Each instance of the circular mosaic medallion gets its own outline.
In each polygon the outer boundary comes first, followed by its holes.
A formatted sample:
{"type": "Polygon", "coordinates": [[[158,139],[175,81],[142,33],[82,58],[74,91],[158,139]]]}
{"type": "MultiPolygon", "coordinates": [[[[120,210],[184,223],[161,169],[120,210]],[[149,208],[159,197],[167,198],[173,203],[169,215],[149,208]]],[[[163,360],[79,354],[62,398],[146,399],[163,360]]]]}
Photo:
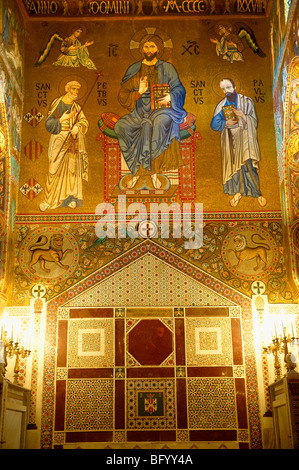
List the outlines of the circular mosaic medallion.
{"type": "Polygon", "coordinates": [[[53,283],[61,282],[69,277],[77,267],[79,259],[79,248],[76,241],[70,232],[60,227],[50,226],[45,226],[32,231],[23,241],[19,250],[19,259],[20,267],[27,276],[32,280],[37,281],[42,278],[44,283],[53,283]]]}
{"type": "Polygon", "coordinates": [[[152,221],[144,220],[139,223],[138,233],[141,238],[154,238],[158,236],[158,228],[156,223],[152,221]]]}
{"type": "Polygon", "coordinates": [[[35,285],[34,285],[31,291],[31,293],[34,298],[38,298],[43,297],[46,295],[47,290],[45,286],[41,284],[37,284],[35,285]]]}
{"type": "Polygon", "coordinates": [[[251,290],[253,294],[258,295],[262,295],[265,293],[266,289],[266,284],[262,281],[253,281],[251,285],[251,290]]]}
{"type": "Polygon", "coordinates": [[[263,228],[245,225],[247,226],[239,226],[229,232],[222,245],[222,258],[228,270],[238,277],[244,279],[253,281],[268,276],[275,268],[279,258],[279,251],[276,242],[269,232],[263,228]]]}

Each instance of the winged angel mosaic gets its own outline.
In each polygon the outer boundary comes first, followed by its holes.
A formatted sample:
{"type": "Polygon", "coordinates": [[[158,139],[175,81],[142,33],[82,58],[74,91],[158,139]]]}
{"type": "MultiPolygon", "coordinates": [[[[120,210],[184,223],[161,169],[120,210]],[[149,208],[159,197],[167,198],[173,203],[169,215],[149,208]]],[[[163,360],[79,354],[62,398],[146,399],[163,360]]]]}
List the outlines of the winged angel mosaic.
{"type": "Polygon", "coordinates": [[[244,51],[246,45],[256,54],[261,57],[265,57],[265,53],[261,49],[258,44],[254,34],[250,27],[241,24],[232,26],[231,24],[222,22],[215,27],[215,31],[218,37],[211,37],[210,41],[215,44],[217,56],[222,56],[223,59],[231,63],[235,61],[244,61],[243,51],[244,51]]]}
{"type": "Polygon", "coordinates": [[[64,38],[56,32],[50,37],[46,46],[40,55],[35,65],[39,66],[43,64],[49,55],[54,43],[57,41],[61,43],[60,48],[60,54],[57,59],[53,64],[54,65],[68,67],[80,67],[81,65],[89,69],[96,69],[94,62],[90,59],[89,54],[88,47],[92,45],[95,41],[86,41],[83,45],[80,41],[79,38],[83,31],[83,28],[79,27],[73,29],[72,34],[68,37],[64,38]]]}

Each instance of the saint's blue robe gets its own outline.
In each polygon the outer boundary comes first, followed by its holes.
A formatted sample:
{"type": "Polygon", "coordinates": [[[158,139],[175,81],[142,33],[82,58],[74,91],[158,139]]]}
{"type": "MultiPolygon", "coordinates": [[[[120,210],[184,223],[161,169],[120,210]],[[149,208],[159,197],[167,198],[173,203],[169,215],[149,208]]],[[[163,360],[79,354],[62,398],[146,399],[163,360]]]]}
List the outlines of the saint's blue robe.
{"type": "Polygon", "coordinates": [[[236,101],[231,102],[224,98],[216,107],[213,118],[211,122],[211,128],[215,131],[221,131],[221,137],[222,170],[224,193],[232,195],[239,193],[243,196],[249,196],[257,198],[261,196],[259,177],[258,173],[259,169],[259,163],[261,156],[257,136],[257,118],[254,104],[252,99],[238,93],[236,101]],[[222,106],[234,105],[236,109],[240,108],[244,112],[247,121],[246,125],[240,117],[237,124],[232,126],[226,126],[226,121],[222,110],[222,106]]]}

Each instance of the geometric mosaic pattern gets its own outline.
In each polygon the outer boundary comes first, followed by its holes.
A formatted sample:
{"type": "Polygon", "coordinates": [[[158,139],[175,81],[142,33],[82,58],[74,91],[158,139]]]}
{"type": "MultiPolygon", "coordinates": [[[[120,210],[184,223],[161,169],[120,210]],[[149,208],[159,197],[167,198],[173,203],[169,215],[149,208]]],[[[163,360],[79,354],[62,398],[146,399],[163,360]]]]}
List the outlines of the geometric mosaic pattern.
{"type": "Polygon", "coordinates": [[[91,367],[109,367],[113,366],[113,324],[111,319],[71,319],[69,323],[68,356],[68,367],[74,368],[91,367]]]}
{"type": "Polygon", "coordinates": [[[66,431],[90,430],[109,429],[113,428],[113,381],[100,379],[68,379],[66,405],[66,431]]]}
{"type": "Polygon", "coordinates": [[[111,276],[105,281],[67,303],[68,306],[99,305],[103,306],[120,305],[140,306],[145,305],[149,306],[178,305],[233,305],[226,299],[182,273],[173,269],[162,261],[150,254],[148,254],[136,261],[135,261],[118,273],[111,276]],[[139,283],[134,282],[136,278],[139,279],[139,283]]]}
{"type": "Polygon", "coordinates": [[[128,410],[127,425],[128,429],[175,429],[176,420],[175,419],[175,411],[176,407],[175,400],[175,395],[174,380],[151,380],[139,379],[141,380],[127,381],[128,410]]]}
{"type": "Polygon", "coordinates": [[[188,318],[186,322],[186,335],[189,346],[187,351],[188,363],[191,365],[203,366],[224,365],[232,365],[232,348],[230,330],[230,318],[212,318],[206,317],[204,318],[188,318]]]}
{"type": "Polygon", "coordinates": [[[237,427],[237,421],[234,384],[234,379],[230,378],[190,378],[188,381],[188,401],[190,417],[189,420],[189,428],[230,429],[237,427]]]}

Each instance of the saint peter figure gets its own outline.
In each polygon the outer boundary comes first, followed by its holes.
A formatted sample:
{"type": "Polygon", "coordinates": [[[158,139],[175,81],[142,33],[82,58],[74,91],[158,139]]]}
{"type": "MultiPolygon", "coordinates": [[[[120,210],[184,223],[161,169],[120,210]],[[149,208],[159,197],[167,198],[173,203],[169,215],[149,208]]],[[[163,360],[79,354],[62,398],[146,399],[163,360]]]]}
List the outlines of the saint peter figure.
{"type": "Polygon", "coordinates": [[[60,207],[67,207],[74,208],[78,206],[82,206],[83,197],[82,190],[82,180],[88,180],[88,157],[86,149],[85,135],[88,129],[88,122],[79,104],[76,102],[81,84],[76,81],[71,81],[66,84],[65,89],[66,93],[63,96],[56,99],[51,103],[46,121],[46,128],[51,135],[48,150],[49,168],[45,190],[45,199],[40,205],[40,210],[43,211],[60,207]]]}

